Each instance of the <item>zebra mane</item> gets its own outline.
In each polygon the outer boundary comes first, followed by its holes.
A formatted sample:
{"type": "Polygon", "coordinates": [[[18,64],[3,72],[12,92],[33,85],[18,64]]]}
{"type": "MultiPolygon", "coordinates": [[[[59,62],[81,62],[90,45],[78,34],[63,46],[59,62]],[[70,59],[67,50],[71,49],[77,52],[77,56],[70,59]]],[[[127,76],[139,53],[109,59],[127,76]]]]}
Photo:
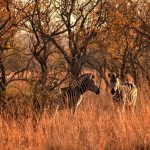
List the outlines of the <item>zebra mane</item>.
{"type": "Polygon", "coordinates": [[[86,74],[82,74],[77,80],[82,80],[86,78],[86,79],[92,77],[92,74],[90,73],[84,73],[86,74]]]}
{"type": "Polygon", "coordinates": [[[84,73],[86,74],[82,74],[76,81],[76,82],[73,83],[73,86],[76,87],[81,86],[82,83],[88,79],[92,78],[93,75],[90,73],[84,73]]]}

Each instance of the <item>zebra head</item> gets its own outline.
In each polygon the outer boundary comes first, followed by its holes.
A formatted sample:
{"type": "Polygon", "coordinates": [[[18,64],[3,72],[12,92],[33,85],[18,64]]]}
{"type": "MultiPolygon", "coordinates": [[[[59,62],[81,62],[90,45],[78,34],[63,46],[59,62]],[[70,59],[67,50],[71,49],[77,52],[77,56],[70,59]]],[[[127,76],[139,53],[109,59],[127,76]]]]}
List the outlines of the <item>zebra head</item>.
{"type": "Polygon", "coordinates": [[[118,88],[119,83],[120,85],[119,80],[119,75],[120,77],[119,73],[115,74],[117,73],[109,73],[108,75],[110,79],[110,83],[111,93],[113,96],[115,94],[118,88]]]}
{"type": "Polygon", "coordinates": [[[83,93],[88,90],[94,92],[94,93],[99,94],[100,93],[100,89],[99,88],[96,84],[94,80],[94,75],[90,74],[91,73],[88,73],[81,75],[78,79],[76,84],[79,88],[80,86],[81,93],[83,93]]]}

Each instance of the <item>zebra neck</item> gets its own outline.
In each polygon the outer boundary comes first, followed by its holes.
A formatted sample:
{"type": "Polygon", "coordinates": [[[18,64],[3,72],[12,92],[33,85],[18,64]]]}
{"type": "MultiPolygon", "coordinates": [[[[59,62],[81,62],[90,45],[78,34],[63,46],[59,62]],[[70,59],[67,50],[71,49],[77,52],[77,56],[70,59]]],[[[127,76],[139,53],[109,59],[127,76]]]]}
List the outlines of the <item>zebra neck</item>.
{"type": "Polygon", "coordinates": [[[82,87],[77,87],[77,92],[83,95],[86,91],[86,89],[82,87]]]}
{"type": "Polygon", "coordinates": [[[120,84],[117,84],[114,88],[115,91],[118,91],[120,88],[120,84]]]}
{"type": "Polygon", "coordinates": [[[114,95],[118,90],[119,92],[119,85],[117,85],[111,89],[111,94],[114,95]]]}

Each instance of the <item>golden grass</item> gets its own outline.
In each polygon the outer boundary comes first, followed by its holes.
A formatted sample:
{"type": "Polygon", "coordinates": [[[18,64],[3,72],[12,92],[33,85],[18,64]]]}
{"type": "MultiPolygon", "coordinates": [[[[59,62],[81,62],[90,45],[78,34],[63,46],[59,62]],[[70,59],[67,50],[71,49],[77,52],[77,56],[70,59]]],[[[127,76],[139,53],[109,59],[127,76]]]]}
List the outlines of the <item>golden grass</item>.
{"type": "Polygon", "coordinates": [[[88,93],[84,96],[83,101],[79,107],[76,115],[72,116],[68,110],[61,111],[57,114],[55,118],[51,117],[45,112],[35,130],[32,124],[32,116],[19,122],[15,119],[10,119],[6,121],[4,118],[0,117],[0,149],[3,150],[42,150],[75,150],[73,149],[80,150],[117,150],[126,149],[128,150],[150,148],[150,105],[148,92],[144,90],[140,94],[138,100],[136,109],[134,114],[129,112],[123,113],[117,113],[117,111],[113,109],[110,96],[103,91],[99,96],[95,96],[94,94],[88,93]],[[145,94],[141,94],[143,92],[145,94]]]}

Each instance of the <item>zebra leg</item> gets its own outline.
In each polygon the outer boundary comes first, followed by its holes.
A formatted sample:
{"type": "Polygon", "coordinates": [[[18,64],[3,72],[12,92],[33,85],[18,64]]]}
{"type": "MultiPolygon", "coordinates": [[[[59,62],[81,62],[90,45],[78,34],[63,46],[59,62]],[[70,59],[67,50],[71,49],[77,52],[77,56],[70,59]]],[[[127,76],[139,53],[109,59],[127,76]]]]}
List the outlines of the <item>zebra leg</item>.
{"type": "Polygon", "coordinates": [[[133,100],[132,104],[130,105],[130,109],[133,113],[134,112],[136,104],[135,106],[137,98],[137,95],[132,98],[133,100]]]}
{"type": "Polygon", "coordinates": [[[71,101],[69,105],[70,113],[73,114],[74,114],[75,110],[75,104],[74,106],[73,101],[71,101]]]}
{"type": "Polygon", "coordinates": [[[125,112],[125,104],[123,104],[122,107],[122,112],[125,112]]]}
{"type": "Polygon", "coordinates": [[[121,105],[120,110],[121,108],[121,112],[125,112],[126,108],[126,102],[124,101],[119,105],[121,105]]]}
{"type": "Polygon", "coordinates": [[[129,112],[130,110],[133,114],[135,105],[134,104],[130,104],[132,105],[129,105],[128,109],[129,107],[129,112]]]}
{"type": "Polygon", "coordinates": [[[77,106],[78,108],[77,103],[75,99],[74,101],[72,101],[71,107],[70,111],[71,109],[71,114],[75,115],[76,114],[77,106]]]}
{"type": "Polygon", "coordinates": [[[115,112],[120,113],[121,108],[119,104],[114,104],[113,108],[115,112]]]}
{"type": "Polygon", "coordinates": [[[56,117],[57,114],[60,106],[58,104],[55,109],[54,115],[52,116],[56,117]]]}
{"type": "Polygon", "coordinates": [[[75,115],[76,111],[76,107],[74,105],[71,109],[71,114],[75,115]]]}
{"type": "Polygon", "coordinates": [[[75,100],[74,100],[71,105],[71,114],[75,115],[76,111],[76,104],[75,100]]]}
{"type": "Polygon", "coordinates": [[[128,101],[127,97],[123,92],[122,99],[122,112],[125,112],[127,109],[128,105],[128,101]]]}
{"type": "Polygon", "coordinates": [[[74,116],[76,114],[78,106],[80,105],[76,104],[75,104],[73,112],[74,116]]]}
{"type": "Polygon", "coordinates": [[[76,114],[78,107],[80,104],[82,100],[82,96],[81,95],[80,99],[77,99],[75,100],[73,106],[74,104],[73,108],[74,106],[73,110],[74,108],[73,112],[74,116],[76,114]]]}
{"type": "Polygon", "coordinates": [[[117,103],[113,101],[113,106],[112,104],[113,110],[114,111],[118,111],[119,108],[118,103],[117,103]]]}

